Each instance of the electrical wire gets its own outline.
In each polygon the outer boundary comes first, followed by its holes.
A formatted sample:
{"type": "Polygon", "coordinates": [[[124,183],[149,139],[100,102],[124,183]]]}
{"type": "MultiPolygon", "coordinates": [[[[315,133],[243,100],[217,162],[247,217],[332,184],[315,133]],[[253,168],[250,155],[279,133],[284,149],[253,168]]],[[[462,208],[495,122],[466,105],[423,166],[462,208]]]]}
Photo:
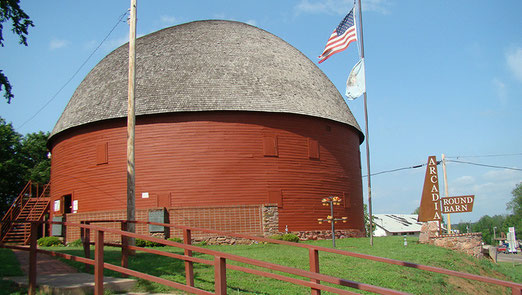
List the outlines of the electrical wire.
{"type": "MultiPolygon", "coordinates": [[[[426,163],[423,164],[415,165],[407,167],[399,168],[390,170],[382,171],[375,173],[373,173],[369,176],[373,176],[381,174],[390,173],[399,171],[403,170],[420,168],[425,166],[428,164],[426,163]]],[[[441,162],[442,161],[437,161],[437,165],[439,165],[441,162]]],[[[366,175],[361,176],[363,177],[368,177],[367,173],[366,175]]]]}
{"type": "Polygon", "coordinates": [[[33,119],[44,109],[57,97],[60,93],[75,77],[80,71],[83,67],[96,52],[108,38],[116,28],[122,21],[122,20],[128,13],[128,9],[126,12],[122,14],[116,23],[110,31],[105,37],[93,51],[80,66],[76,71],[60,89],[33,115],[18,127],[18,129],[22,128],[24,126],[33,119]]]}
{"type": "Polygon", "coordinates": [[[497,157],[516,156],[522,156],[522,153],[515,153],[511,154],[500,154],[482,155],[477,155],[459,156],[446,156],[446,158],[452,158],[456,159],[463,158],[476,158],[493,157],[497,157]]]}
{"type": "Polygon", "coordinates": [[[509,167],[503,166],[489,165],[478,163],[469,162],[465,161],[451,160],[447,160],[447,162],[452,162],[466,164],[493,168],[506,169],[518,171],[522,171],[522,169],[518,168],[509,167]]]}
{"type": "MultiPolygon", "coordinates": [[[[490,165],[478,163],[464,161],[454,160],[446,160],[447,162],[451,162],[479,166],[492,168],[505,169],[517,171],[522,171],[522,169],[518,168],[504,166],[490,165]]],[[[420,168],[427,165],[426,163],[424,164],[416,165],[408,167],[399,168],[390,170],[387,170],[371,174],[371,176],[395,172],[405,170],[411,169],[420,168]]],[[[522,154],[500,154],[496,155],[491,155],[469,156],[466,157],[491,157],[509,156],[513,156],[522,155],[522,154]]],[[[464,157],[466,156],[460,156],[456,157],[451,157],[451,158],[455,158],[464,157]]],[[[441,161],[437,161],[437,165],[441,164],[441,161]]],[[[367,173],[366,175],[361,176],[364,177],[368,177],[367,173]]],[[[446,157],[446,158],[450,158],[450,157],[446,157]]]]}

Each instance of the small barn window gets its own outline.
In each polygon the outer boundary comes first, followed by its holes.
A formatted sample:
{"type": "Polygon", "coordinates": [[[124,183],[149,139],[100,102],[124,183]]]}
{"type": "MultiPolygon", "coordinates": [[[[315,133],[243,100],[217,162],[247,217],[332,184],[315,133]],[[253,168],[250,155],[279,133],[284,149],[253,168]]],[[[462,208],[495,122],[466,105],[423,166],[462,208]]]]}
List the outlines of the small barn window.
{"type": "Polygon", "coordinates": [[[108,164],[108,142],[103,142],[105,143],[99,143],[96,148],[96,163],[97,165],[108,164]]]}
{"type": "Polygon", "coordinates": [[[343,202],[344,209],[345,208],[351,208],[351,202],[350,198],[347,194],[343,192],[342,196],[343,202]]]}
{"type": "Polygon", "coordinates": [[[265,135],[263,138],[263,142],[264,156],[271,157],[278,157],[278,149],[277,136],[273,135],[265,135]]]}
{"type": "Polygon", "coordinates": [[[268,203],[271,204],[277,204],[279,209],[283,207],[282,193],[281,190],[273,190],[268,192],[268,203]]]}
{"type": "Polygon", "coordinates": [[[319,149],[319,144],[317,140],[312,139],[308,139],[308,153],[309,159],[317,160],[320,158],[319,149]]]}

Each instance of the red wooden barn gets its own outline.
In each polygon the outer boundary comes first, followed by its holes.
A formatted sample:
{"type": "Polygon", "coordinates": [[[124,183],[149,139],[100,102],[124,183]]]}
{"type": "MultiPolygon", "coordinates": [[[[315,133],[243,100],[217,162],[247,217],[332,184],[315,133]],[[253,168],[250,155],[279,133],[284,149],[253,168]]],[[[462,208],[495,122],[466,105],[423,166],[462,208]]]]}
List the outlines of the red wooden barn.
{"type": "MultiPolygon", "coordinates": [[[[321,198],[334,195],[343,198],[341,206],[336,206],[335,215],[348,217],[348,222],[336,225],[352,235],[364,234],[361,174],[359,146],[363,140],[362,132],[338,90],[317,66],[299,51],[281,39],[263,30],[243,23],[228,21],[198,21],[167,28],[137,39],[136,138],[136,219],[147,221],[158,208],[163,208],[170,222],[259,235],[288,230],[292,232],[328,230],[329,224],[318,224],[317,219],[330,215],[329,207],[322,206],[321,198]]],[[[128,46],[124,45],[112,52],[95,66],[76,90],[58,121],[48,142],[52,155],[51,184],[51,217],[56,220],[65,218],[69,221],[104,219],[123,219],[126,215],[126,138],[128,46]]],[[[67,241],[78,238],[77,234],[68,232],[67,241]]]]}

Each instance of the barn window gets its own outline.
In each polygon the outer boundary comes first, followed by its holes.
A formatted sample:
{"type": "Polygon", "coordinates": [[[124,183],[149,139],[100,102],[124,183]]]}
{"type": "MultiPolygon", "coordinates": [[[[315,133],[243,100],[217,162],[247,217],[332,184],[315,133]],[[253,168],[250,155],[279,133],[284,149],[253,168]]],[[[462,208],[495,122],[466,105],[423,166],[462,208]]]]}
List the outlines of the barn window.
{"type": "Polygon", "coordinates": [[[342,196],[343,202],[344,209],[345,208],[351,208],[351,202],[349,196],[347,196],[347,194],[343,192],[342,196]]]}
{"type": "Polygon", "coordinates": [[[271,157],[278,157],[278,149],[277,136],[273,135],[265,135],[263,139],[263,142],[264,156],[271,157]]]}
{"type": "Polygon", "coordinates": [[[105,143],[99,143],[96,148],[96,163],[97,165],[108,164],[108,142],[103,142],[105,143]]]}
{"type": "Polygon", "coordinates": [[[273,190],[268,192],[268,203],[271,204],[277,204],[279,208],[282,208],[283,206],[282,194],[281,190],[273,190]]]}
{"type": "Polygon", "coordinates": [[[319,153],[319,144],[317,140],[312,139],[308,139],[308,153],[309,159],[317,160],[320,158],[319,153]]]}

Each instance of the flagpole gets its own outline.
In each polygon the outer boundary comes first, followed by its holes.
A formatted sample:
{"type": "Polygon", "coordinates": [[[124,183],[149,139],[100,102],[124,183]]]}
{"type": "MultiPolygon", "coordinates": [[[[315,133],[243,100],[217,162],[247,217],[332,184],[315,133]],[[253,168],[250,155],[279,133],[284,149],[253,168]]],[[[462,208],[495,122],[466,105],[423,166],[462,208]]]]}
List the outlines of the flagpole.
{"type": "MultiPolygon", "coordinates": [[[[366,153],[367,168],[368,176],[367,174],[368,196],[369,223],[370,239],[370,245],[373,246],[373,224],[372,211],[371,188],[371,184],[370,161],[369,136],[368,120],[367,101],[367,97],[366,88],[365,86],[364,97],[364,109],[365,125],[366,153]]],[[[364,51],[363,34],[362,17],[361,0],[358,0],[359,27],[360,29],[360,39],[361,47],[360,45],[361,55],[361,59],[364,59],[364,51]]]]}

